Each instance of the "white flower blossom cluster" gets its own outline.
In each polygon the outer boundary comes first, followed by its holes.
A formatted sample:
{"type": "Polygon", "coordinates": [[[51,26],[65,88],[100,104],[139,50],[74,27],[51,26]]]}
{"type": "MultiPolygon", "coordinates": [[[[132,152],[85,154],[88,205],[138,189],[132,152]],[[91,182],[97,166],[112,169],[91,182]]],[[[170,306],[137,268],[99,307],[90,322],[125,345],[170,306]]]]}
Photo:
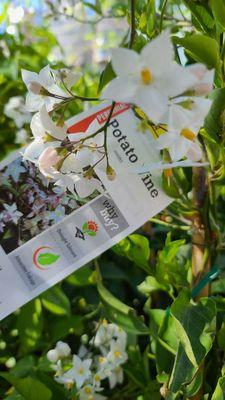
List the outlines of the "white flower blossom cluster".
{"type": "Polygon", "coordinates": [[[123,48],[113,50],[112,55],[112,65],[117,77],[110,82],[103,92],[102,97],[108,99],[135,104],[142,109],[151,122],[157,125],[162,124],[167,126],[164,134],[161,135],[153,142],[157,150],[167,149],[169,152],[170,159],[165,161],[178,161],[185,157],[194,162],[201,160],[202,154],[197,138],[199,131],[202,126],[211,106],[211,101],[205,97],[212,91],[214,75],[214,70],[209,71],[203,64],[196,64],[186,67],[177,64],[174,60],[175,56],[169,32],[165,31],[155,39],[145,46],[139,55],[135,51],[123,48]]]}
{"type": "MultiPolygon", "coordinates": [[[[201,147],[198,141],[198,134],[211,105],[211,101],[206,97],[212,89],[214,74],[214,70],[208,71],[206,67],[200,64],[184,67],[174,61],[175,56],[169,32],[165,31],[143,48],[140,54],[132,50],[124,48],[115,49],[112,53],[112,65],[117,77],[111,81],[103,91],[101,99],[129,103],[141,109],[142,117],[152,124],[158,137],[152,140],[157,152],[163,155],[163,165],[169,164],[170,168],[180,165],[201,165],[202,155],[201,147]],[[164,128],[164,133],[159,135],[157,130],[159,126],[164,128]]],[[[101,182],[95,177],[94,168],[99,162],[106,161],[106,173],[110,179],[114,179],[115,173],[108,160],[110,151],[107,147],[107,123],[101,128],[96,120],[90,126],[86,133],[76,134],[76,141],[69,139],[67,132],[68,127],[61,117],[56,121],[52,120],[52,115],[57,109],[66,105],[70,102],[82,98],[72,93],[71,88],[80,77],[67,69],[54,71],[48,66],[41,70],[39,74],[30,71],[22,70],[22,77],[28,89],[26,103],[29,111],[36,111],[31,122],[31,128],[34,139],[25,151],[24,158],[34,162],[39,166],[40,170],[46,177],[55,181],[56,185],[61,186],[82,197],[88,197],[96,190],[102,192],[101,182]]]]}
{"type": "Polygon", "coordinates": [[[103,400],[107,398],[99,393],[103,392],[102,381],[108,379],[111,390],[119,383],[123,383],[123,372],[122,365],[126,362],[128,358],[126,350],[127,342],[127,334],[118,326],[105,320],[103,320],[99,325],[95,336],[89,341],[89,348],[83,345],[80,348],[78,354],[71,355],[71,350],[68,344],[60,341],[56,345],[55,349],[50,350],[47,354],[48,360],[52,363],[52,367],[55,372],[55,380],[59,383],[64,385],[67,389],[71,389],[75,387],[80,400],[103,400]]]}

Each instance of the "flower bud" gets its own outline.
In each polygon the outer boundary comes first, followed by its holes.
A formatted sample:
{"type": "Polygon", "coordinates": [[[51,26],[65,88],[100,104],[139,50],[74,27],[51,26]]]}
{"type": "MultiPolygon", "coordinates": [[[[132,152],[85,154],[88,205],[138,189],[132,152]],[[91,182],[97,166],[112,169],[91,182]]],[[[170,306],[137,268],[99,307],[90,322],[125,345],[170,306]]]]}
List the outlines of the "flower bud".
{"type": "Polygon", "coordinates": [[[15,367],[16,363],[16,359],[13,357],[9,358],[5,363],[5,365],[6,367],[11,369],[11,368],[15,367]]]}
{"type": "Polygon", "coordinates": [[[116,173],[114,169],[109,165],[108,165],[106,169],[107,178],[112,181],[115,179],[116,175],[116,173]]]}
{"type": "Polygon", "coordinates": [[[71,354],[71,350],[68,344],[64,342],[60,341],[58,342],[57,342],[56,346],[56,350],[58,353],[60,357],[67,357],[71,354]]]}
{"type": "Polygon", "coordinates": [[[39,95],[41,94],[43,88],[41,84],[35,81],[33,81],[29,83],[28,86],[28,90],[34,94],[39,95]]]}
{"type": "Polygon", "coordinates": [[[58,351],[57,349],[53,349],[49,351],[48,351],[47,355],[47,359],[52,363],[56,363],[58,360],[60,356],[58,351]]]}

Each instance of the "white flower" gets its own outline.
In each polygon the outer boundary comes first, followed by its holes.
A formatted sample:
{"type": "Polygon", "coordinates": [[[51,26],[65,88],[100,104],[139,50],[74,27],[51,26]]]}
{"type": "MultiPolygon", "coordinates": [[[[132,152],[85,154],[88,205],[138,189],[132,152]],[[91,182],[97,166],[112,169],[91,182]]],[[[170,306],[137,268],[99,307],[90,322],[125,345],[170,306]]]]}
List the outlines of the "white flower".
{"type": "Polygon", "coordinates": [[[90,137],[101,128],[96,118],[89,126],[86,132],[79,132],[74,134],[70,134],[70,139],[76,147],[77,142],[77,148],[76,159],[80,164],[83,169],[88,166],[93,165],[99,161],[103,157],[104,151],[103,145],[104,143],[104,137],[103,132],[98,133],[95,137],[90,137]]]}
{"type": "MultiPolygon", "coordinates": [[[[75,174],[64,174],[58,173],[57,179],[58,179],[55,183],[56,186],[62,187],[64,191],[68,190],[69,191],[73,194],[76,195],[75,190],[75,183],[78,178],[79,177],[75,174]]],[[[56,175],[55,176],[56,178],[56,175]]]]}
{"type": "Polygon", "coordinates": [[[110,389],[113,389],[118,383],[121,384],[122,384],[124,375],[123,373],[123,369],[119,366],[112,371],[111,372],[108,378],[109,380],[110,389]]]}
{"type": "Polygon", "coordinates": [[[115,331],[115,326],[114,324],[110,324],[105,320],[103,320],[103,321],[100,325],[96,333],[94,340],[94,345],[97,347],[99,347],[103,345],[108,344],[110,340],[114,337],[115,331]]]}
{"type": "Polygon", "coordinates": [[[29,123],[31,119],[31,115],[27,110],[25,106],[24,98],[21,96],[15,96],[10,98],[7,104],[5,105],[4,110],[4,114],[10,118],[14,119],[15,125],[19,128],[21,128],[25,123],[29,123]]]}
{"type": "Polygon", "coordinates": [[[61,367],[61,363],[58,363],[56,362],[58,362],[60,358],[64,358],[69,357],[70,353],[71,355],[71,350],[68,344],[64,342],[60,341],[58,342],[57,343],[55,349],[52,349],[48,351],[47,356],[48,360],[53,363],[56,363],[58,364],[55,370],[59,371],[58,370],[60,365],[60,371],[62,370],[61,367]]]}
{"type": "Polygon", "coordinates": [[[195,84],[197,78],[186,69],[174,62],[174,53],[172,44],[170,38],[169,32],[165,31],[143,48],[140,55],[132,50],[121,48],[113,50],[112,55],[112,66],[118,77],[113,79],[103,91],[101,98],[115,100],[123,102],[129,102],[134,103],[141,108],[148,115],[150,119],[156,122],[163,122],[162,119],[167,110],[168,104],[168,98],[181,94],[187,89],[195,84]]]}
{"type": "Polygon", "coordinates": [[[53,121],[50,116],[47,110],[45,105],[43,106],[42,106],[39,113],[40,117],[40,124],[42,125],[38,126],[41,128],[42,132],[46,133],[46,132],[53,137],[57,139],[62,141],[66,139],[67,135],[67,130],[68,128],[64,122],[61,126],[53,121]]]}
{"type": "Polygon", "coordinates": [[[77,177],[75,184],[76,191],[78,195],[80,198],[84,198],[88,197],[93,194],[96,190],[100,193],[104,193],[104,190],[101,182],[97,179],[93,177],[77,177]]]}
{"type": "Polygon", "coordinates": [[[59,342],[58,341],[56,345],[56,349],[58,352],[60,357],[65,358],[63,357],[68,357],[71,353],[71,349],[67,343],[60,341],[59,342]]]}
{"type": "Polygon", "coordinates": [[[34,140],[27,146],[23,155],[24,159],[26,159],[36,164],[38,159],[41,154],[48,146],[55,147],[59,146],[61,141],[65,140],[67,137],[67,128],[65,124],[63,126],[59,126],[54,122],[52,120],[47,111],[46,107],[42,106],[39,112],[34,115],[31,121],[31,128],[34,138],[34,140]],[[46,142],[45,141],[46,134],[48,134],[57,140],[56,141],[46,142]]]}
{"type": "Polygon", "coordinates": [[[11,205],[6,204],[4,203],[3,205],[5,209],[4,215],[4,219],[5,221],[7,220],[13,222],[15,224],[17,224],[19,220],[23,215],[20,211],[17,210],[17,206],[16,203],[14,203],[11,205]]]}
{"type": "Polygon", "coordinates": [[[28,137],[27,132],[25,129],[21,129],[16,132],[16,136],[15,143],[17,144],[21,144],[25,143],[28,137]]]}
{"type": "Polygon", "coordinates": [[[73,73],[70,69],[66,68],[63,68],[55,72],[55,76],[58,82],[61,83],[63,82],[66,87],[66,88],[70,89],[76,82],[80,77],[80,74],[73,73]]]}
{"type": "Polygon", "coordinates": [[[67,189],[72,193],[76,195],[76,191],[80,198],[85,198],[89,196],[96,190],[101,193],[105,192],[101,183],[98,179],[91,177],[86,177],[80,176],[76,174],[60,174],[60,173],[54,177],[58,179],[55,183],[56,187],[57,186],[63,187],[65,190],[67,189]]]}
{"type": "Polygon", "coordinates": [[[194,94],[200,96],[204,96],[210,93],[213,87],[214,77],[215,71],[213,70],[209,70],[202,64],[194,64],[187,67],[191,74],[192,73],[197,79],[197,81],[194,86],[189,88],[189,89],[194,91],[194,94]]]}
{"type": "Polygon", "coordinates": [[[92,363],[92,359],[87,359],[83,361],[76,355],[74,355],[73,358],[73,367],[63,374],[63,378],[68,382],[76,382],[76,385],[78,389],[83,385],[85,381],[89,379],[91,375],[90,367],[92,363]]]}
{"type": "Polygon", "coordinates": [[[63,100],[41,94],[43,91],[42,87],[47,91],[54,94],[58,96],[66,96],[62,89],[58,87],[55,83],[53,72],[48,65],[42,69],[39,74],[31,71],[26,70],[22,70],[22,78],[27,87],[29,93],[27,95],[26,100],[26,104],[27,110],[32,111],[38,111],[44,103],[49,111],[53,109],[54,105],[62,101],[63,100]]]}
{"type": "Polygon", "coordinates": [[[172,161],[177,161],[181,159],[185,156],[190,158],[193,155],[192,161],[199,161],[201,158],[201,151],[196,139],[199,131],[204,122],[204,119],[208,112],[211,105],[211,101],[206,99],[196,98],[193,102],[191,109],[186,109],[174,103],[170,108],[168,127],[168,131],[157,139],[155,143],[159,149],[168,148],[172,161]],[[194,143],[195,151],[191,151],[193,148],[193,141],[194,143]]]}
{"type": "Polygon", "coordinates": [[[52,363],[56,363],[58,361],[59,357],[59,353],[57,349],[52,349],[48,351],[47,354],[47,359],[52,363]]]}
{"type": "Polygon", "coordinates": [[[96,387],[89,385],[85,385],[79,392],[79,399],[82,400],[105,400],[106,398],[106,397],[101,395],[97,393],[96,392],[96,387]]]}
{"type": "Polygon", "coordinates": [[[127,354],[125,350],[125,344],[117,340],[112,340],[110,344],[110,350],[108,356],[107,354],[107,359],[111,364],[113,367],[114,368],[115,368],[121,364],[125,363],[126,362],[128,358],[127,354]]]}
{"type": "Polygon", "coordinates": [[[54,176],[54,172],[56,171],[55,166],[61,159],[54,147],[49,146],[43,151],[38,159],[38,166],[41,173],[48,178],[54,176]]]}

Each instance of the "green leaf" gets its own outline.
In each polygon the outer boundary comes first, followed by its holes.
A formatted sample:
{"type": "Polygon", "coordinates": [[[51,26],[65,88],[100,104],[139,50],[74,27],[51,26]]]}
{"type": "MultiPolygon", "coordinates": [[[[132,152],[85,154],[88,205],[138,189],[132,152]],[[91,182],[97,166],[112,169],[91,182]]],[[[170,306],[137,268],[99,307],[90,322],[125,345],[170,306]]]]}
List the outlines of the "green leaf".
{"type": "Polygon", "coordinates": [[[83,4],[88,7],[94,11],[98,14],[101,15],[102,13],[101,4],[100,0],[95,0],[94,5],[93,2],[83,1],[83,4]]]}
{"type": "Polygon", "coordinates": [[[180,342],[169,384],[171,392],[176,393],[185,384],[190,382],[193,378],[198,370],[199,367],[212,346],[215,330],[215,324],[216,310],[215,303],[210,298],[202,298],[197,305],[190,301],[190,297],[188,291],[184,289],[179,295],[172,305],[171,308],[171,314],[174,319],[176,326],[176,333],[180,342]]]}
{"type": "Polygon", "coordinates": [[[56,262],[60,257],[61,256],[51,253],[43,253],[38,256],[38,262],[39,264],[44,266],[45,265],[50,265],[56,262]]]}
{"type": "Polygon", "coordinates": [[[89,223],[85,222],[82,227],[82,231],[86,231],[88,228],[88,224],[89,223]]]}
{"type": "Polygon", "coordinates": [[[88,230],[86,233],[90,236],[96,236],[96,232],[94,231],[88,230]]]}
{"type": "Polygon", "coordinates": [[[23,396],[25,400],[51,400],[52,398],[52,394],[51,392],[43,383],[36,379],[30,377],[22,378],[24,379],[19,379],[15,378],[12,374],[6,373],[0,373],[0,376],[7,380],[12,386],[14,386],[17,391],[17,392],[23,396]]]}
{"type": "Polygon", "coordinates": [[[41,298],[43,306],[49,311],[54,314],[63,316],[64,315],[68,315],[68,317],[71,313],[71,309],[70,302],[68,298],[59,286],[55,286],[50,289],[43,294],[42,294],[41,298]]]}
{"type": "Polygon", "coordinates": [[[118,254],[126,257],[130,260],[132,261],[147,272],[149,272],[149,263],[148,263],[150,255],[150,251],[149,242],[147,238],[146,238],[142,235],[137,234],[134,234],[130,235],[126,238],[113,247],[113,250],[118,254]]]}
{"type": "Polygon", "coordinates": [[[23,378],[29,375],[32,370],[35,366],[35,360],[33,356],[34,355],[29,355],[23,358],[18,361],[13,369],[11,369],[10,373],[16,378],[23,378]]]}
{"type": "Polygon", "coordinates": [[[128,306],[122,302],[113,295],[103,286],[102,282],[99,281],[97,285],[98,291],[104,307],[104,311],[106,316],[106,318],[122,327],[125,331],[130,332],[137,335],[149,335],[149,330],[141,318],[136,316],[134,309],[128,306]]]}
{"type": "Polygon", "coordinates": [[[212,0],[210,1],[211,5],[213,14],[216,21],[220,27],[224,32],[225,28],[225,5],[224,0],[212,0]]]}
{"type": "Polygon", "coordinates": [[[66,337],[69,333],[73,333],[75,335],[81,335],[83,332],[83,328],[82,317],[77,315],[72,315],[74,316],[67,317],[63,317],[54,319],[52,323],[49,326],[49,333],[51,337],[52,343],[56,343],[59,340],[61,340],[66,337]]]}
{"type": "Polygon", "coordinates": [[[201,30],[206,31],[206,32],[212,30],[215,24],[214,18],[213,17],[210,11],[205,4],[196,3],[195,1],[191,0],[185,0],[184,2],[185,4],[190,10],[192,14],[197,21],[201,30]]]}
{"type": "Polygon", "coordinates": [[[156,278],[152,276],[147,276],[144,281],[140,284],[138,286],[138,290],[145,295],[148,296],[152,293],[156,291],[162,290],[167,292],[169,288],[167,287],[169,286],[164,285],[159,282],[158,282],[156,278]]]}
{"type": "Polygon", "coordinates": [[[43,328],[43,321],[41,301],[38,299],[36,299],[23,306],[17,320],[17,326],[19,333],[21,349],[23,353],[28,353],[31,349],[35,349],[37,346],[41,337],[43,328]]]}
{"type": "Polygon", "coordinates": [[[169,309],[164,312],[163,319],[159,327],[156,337],[156,358],[157,372],[160,374],[166,373],[167,374],[171,374],[172,368],[174,361],[175,355],[177,351],[179,342],[176,333],[176,326],[174,321],[170,314],[169,309]]]}
{"type": "Polygon", "coordinates": [[[212,144],[215,144],[218,139],[218,136],[221,132],[224,125],[224,120],[225,98],[225,89],[223,88],[221,89],[217,89],[213,91],[210,97],[213,100],[212,105],[208,114],[205,119],[204,126],[204,127],[206,131],[215,142],[212,144]]]}
{"type": "Polygon", "coordinates": [[[219,378],[216,388],[212,396],[211,400],[224,400],[225,396],[225,376],[219,378]]]}
{"type": "Polygon", "coordinates": [[[171,241],[171,234],[168,234],[166,240],[164,248],[157,253],[156,272],[155,277],[160,284],[162,284],[169,289],[169,287],[174,286],[178,289],[188,286],[187,276],[190,263],[188,259],[190,256],[189,252],[190,250],[189,246],[185,244],[185,240],[179,240],[171,241]]]}
{"type": "Polygon", "coordinates": [[[96,276],[95,271],[94,271],[87,265],[86,265],[76,271],[67,278],[66,279],[67,282],[72,285],[80,287],[92,285],[96,283],[96,276]]]}
{"type": "Polygon", "coordinates": [[[112,66],[111,62],[107,64],[101,75],[99,83],[98,92],[101,92],[104,87],[113,79],[117,76],[116,75],[112,67],[112,66]]]}
{"type": "Polygon", "coordinates": [[[184,47],[187,52],[192,58],[198,62],[204,63],[210,68],[218,68],[220,65],[220,53],[219,46],[216,40],[208,36],[200,34],[196,34],[192,35],[188,34],[183,38],[174,37],[173,39],[175,43],[180,45],[184,47]]]}

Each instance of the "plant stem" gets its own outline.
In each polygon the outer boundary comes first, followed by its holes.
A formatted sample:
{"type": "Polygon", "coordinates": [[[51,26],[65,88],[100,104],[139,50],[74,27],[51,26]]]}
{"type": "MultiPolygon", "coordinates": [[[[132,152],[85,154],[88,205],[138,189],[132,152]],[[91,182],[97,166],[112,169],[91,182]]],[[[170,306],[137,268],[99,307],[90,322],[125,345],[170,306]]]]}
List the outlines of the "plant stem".
{"type": "MultiPolygon", "coordinates": [[[[192,284],[196,285],[199,281],[204,273],[205,275],[210,269],[210,255],[208,247],[209,239],[209,230],[208,215],[209,211],[208,206],[208,180],[207,171],[204,167],[194,168],[193,169],[193,205],[196,209],[192,222],[193,224],[192,247],[192,284]]],[[[194,400],[202,400],[204,393],[204,383],[199,390],[191,399],[194,400]]],[[[202,290],[196,298],[196,300],[209,295],[209,283],[202,290]]],[[[204,363],[199,367],[199,372],[204,370],[204,363]]]]}
{"type": "Polygon", "coordinates": [[[131,20],[131,31],[130,35],[129,48],[131,49],[133,45],[134,39],[136,34],[135,23],[135,0],[130,0],[130,4],[131,20]]]}
{"type": "MultiPolygon", "coordinates": [[[[193,167],[193,205],[196,209],[192,222],[193,231],[192,240],[192,284],[195,285],[198,283],[202,275],[208,272],[210,268],[210,257],[208,249],[209,239],[209,226],[207,218],[208,212],[208,187],[207,172],[205,168],[199,167],[193,167]]],[[[199,297],[208,296],[209,292],[209,286],[206,286],[200,294],[199,297]]]]}

